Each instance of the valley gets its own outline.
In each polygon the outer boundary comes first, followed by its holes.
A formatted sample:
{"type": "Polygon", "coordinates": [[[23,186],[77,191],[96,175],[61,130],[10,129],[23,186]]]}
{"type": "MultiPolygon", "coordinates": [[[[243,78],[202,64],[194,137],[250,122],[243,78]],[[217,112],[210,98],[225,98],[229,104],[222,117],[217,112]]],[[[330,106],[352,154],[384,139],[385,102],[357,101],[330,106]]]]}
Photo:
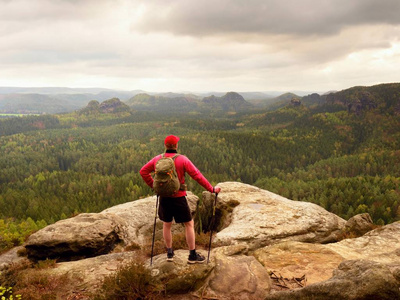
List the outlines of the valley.
{"type": "MultiPolygon", "coordinates": [[[[212,183],[235,181],[257,186],[294,200],[312,202],[345,219],[367,211],[375,223],[381,225],[400,220],[400,103],[400,83],[369,87],[358,87],[324,96],[293,97],[276,107],[256,107],[236,93],[208,98],[201,108],[186,111],[184,106],[176,106],[172,102],[160,109],[155,102],[147,103],[148,109],[136,109],[118,98],[88,101],[84,107],[68,113],[37,115],[0,119],[0,207],[0,252],[22,243],[29,234],[47,225],[83,212],[99,212],[109,207],[151,195],[152,191],[144,184],[138,172],[142,165],[152,157],[163,151],[163,138],[171,133],[181,137],[179,152],[188,156],[212,183]]],[[[199,196],[202,188],[188,179],[189,189],[199,196]]]]}

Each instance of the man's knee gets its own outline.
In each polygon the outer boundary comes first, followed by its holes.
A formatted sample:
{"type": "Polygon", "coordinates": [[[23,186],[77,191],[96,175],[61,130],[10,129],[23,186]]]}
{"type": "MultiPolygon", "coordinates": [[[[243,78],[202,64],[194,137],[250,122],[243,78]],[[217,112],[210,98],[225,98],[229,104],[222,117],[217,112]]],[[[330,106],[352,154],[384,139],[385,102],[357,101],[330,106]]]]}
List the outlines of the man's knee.
{"type": "Polygon", "coordinates": [[[171,228],[172,226],[172,222],[163,222],[163,227],[167,229],[171,228]]]}
{"type": "Polygon", "coordinates": [[[188,222],[186,222],[184,223],[185,227],[194,227],[194,221],[192,220],[188,222]]]}

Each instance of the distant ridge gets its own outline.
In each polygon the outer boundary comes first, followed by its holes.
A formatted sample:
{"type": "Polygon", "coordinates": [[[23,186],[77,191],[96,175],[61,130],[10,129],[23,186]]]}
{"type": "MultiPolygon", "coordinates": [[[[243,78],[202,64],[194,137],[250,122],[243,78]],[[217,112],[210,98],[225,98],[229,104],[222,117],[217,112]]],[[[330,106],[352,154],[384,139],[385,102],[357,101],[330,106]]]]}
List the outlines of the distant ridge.
{"type": "Polygon", "coordinates": [[[248,103],[241,95],[235,92],[229,92],[220,97],[214,96],[214,95],[200,99],[196,96],[192,95],[185,95],[168,93],[166,97],[165,94],[159,95],[150,95],[145,93],[136,95],[127,101],[127,104],[131,107],[138,110],[158,111],[167,112],[188,112],[198,110],[204,111],[211,110],[236,111],[244,110],[252,107],[252,104],[248,103]]]}
{"type": "Polygon", "coordinates": [[[154,111],[163,112],[178,112],[196,110],[198,107],[198,99],[194,97],[181,95],[173,96],[170,93],[168,96],[150,95],[145,93],[141,93],[129,99],[126,103],[132,108],[138,110],[154,111]]]}
{"type": "Polygon", "coordinates": [[[276,97],[261,99],[251,101],[252,104],[259,107],[267,107],[271,109],[276,109],[282,107],[286,105],[290,102],[292,98],[299,98],[299,96],[293,93],[285,93],[276,97]]]}
{"type": "Polygon", "coordinates": [[[140,111],[169,112],[190,112],[197,113],[206,112],[211,109],[222,111],[240,111],[248,109],[265,109],[272,110],[281,108],[290,103],[293,98],[300,98],[303,105],[307,106],[324,105],[337,105],[358,113],[366,109],[380,108],[388,109],[392,112],[400,113],[398,92],[400,83],[390,83],[371,86],[358,86],[340,91],[320,94],[312,93],[306,95],[302,92],[277,94],[279,92],[234,92],[224,93],[220,92],[194,93],[188,92],[176,93],[172,92],[162,93],[145,92],[141,90],[124,91],[102,88],[39,87],[0,87],[0,113],[11,113],[15,114],[22,113],[51,113],[61,113],[70,112],[84,108],[90,100],[95,100],[100,103],[109,99],[117,98],[132,108],[140,111]]]}
{"type": "Polygon", "coordinates": [[[326,95],[326,103],[332,105],[338,105],[344,107],[350,112],[360,113],[363,111],[375,109],[380,109],[390,113],[400,114],[400,83],[390,83],[388,84],[381,84],[367,87],[363,86],[357,86],[344,90],[326,95]]]}
{"type": "Polygon", "coordinates": [[[109,99],[116,98],[126,101],[141,91],[135,91],[127,92],[93,88],[95,89],[80,89],[58,88],[8,88],[0,87],[0,112],[5,113],[60,113],[71,112],[85,107],[89,101],[94,100],[102,102],[109,99]]]}

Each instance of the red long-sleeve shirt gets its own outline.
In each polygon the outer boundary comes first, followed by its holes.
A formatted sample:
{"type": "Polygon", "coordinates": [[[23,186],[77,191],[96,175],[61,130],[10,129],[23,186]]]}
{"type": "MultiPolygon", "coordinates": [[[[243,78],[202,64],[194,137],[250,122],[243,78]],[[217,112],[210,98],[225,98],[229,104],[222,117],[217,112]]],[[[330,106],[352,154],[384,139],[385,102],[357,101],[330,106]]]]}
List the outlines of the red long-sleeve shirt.
{"type": "MultiPolygon", "coordinates": [[[[191,177],[208,191],[212,193],[213,191],[213,186],[209,182],[196,167],[185,155],[180,155],[175,158],[175,166],[180,183],[183,184],[185,183],[185,173],[188,173],[191,177]]],[[[155,171],[155,167],[158,160],[162,158],[162,154],[156,156],[143,166],[140,171],[140,174],[146,183],[149,187],[153,188],[153,183],[154,181],[151,173],[155,171]]],[[[179,197],[186,196],[186,191],[179,190],[179,191],[172,195],[171,197],[179,197]]],[[[166,152],[165,155],[167,157],[173,157],[177,153],[170,153],[166,152]]]]}

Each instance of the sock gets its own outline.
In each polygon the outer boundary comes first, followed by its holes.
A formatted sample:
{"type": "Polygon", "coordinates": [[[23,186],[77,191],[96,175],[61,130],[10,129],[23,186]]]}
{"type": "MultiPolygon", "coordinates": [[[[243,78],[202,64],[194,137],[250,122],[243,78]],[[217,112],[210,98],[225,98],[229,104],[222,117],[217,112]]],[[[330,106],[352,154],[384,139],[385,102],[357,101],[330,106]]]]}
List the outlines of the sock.
{"type": "Polygon", "coordinates": [[[167,248],[167,253],[173,253],[173,248],[167,248]]]}
{"type": "Polygon", "coordinates": [[[196,250],[194,249],[195,250],[190,250],[190,256],[195,256],[196,254],[196,250]]]}

